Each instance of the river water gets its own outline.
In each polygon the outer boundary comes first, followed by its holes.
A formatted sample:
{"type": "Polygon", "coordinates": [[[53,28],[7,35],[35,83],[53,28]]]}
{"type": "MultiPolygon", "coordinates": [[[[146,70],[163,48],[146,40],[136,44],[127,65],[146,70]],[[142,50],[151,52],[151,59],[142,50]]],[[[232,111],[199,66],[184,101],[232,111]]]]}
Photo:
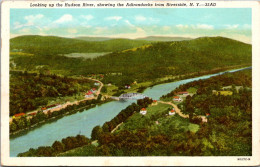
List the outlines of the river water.
{"type": "MultiPolygon", "coordinates": [[[[18,155],[18,153],[24,152],[32,148],[36,148],[40,146],[50,146],[56,140],[60,141],[63,138],[70,136],[75,136],[79,134],[89,137],[91,136],[91,132],[94,127],[98,125],[102,126],[106,121],[109,121],[113,118],[123,109],[135,101],[134,100],[130,100],[125,102],[115,101],[110,102],[90,109],[86,111],[76,113],[72,115],[66,116],[54,122],[48,123],[38,128],[33,129],[24,135],[14,138],[10,138],[10,156],[14,157],[18,155]]],[[[218,75],[225,73],[220,71],[220,73],[209,75],[188,79],[183,80],[175,82],[167,83],[158,85],[151,88],[147,88],[143,93],[145,95],[154,99],[158,99],[163,95],[168,93],[173,90],[180,85],[193,81],[201,79],[206,79],[218,75]]],[[[243,67],[242,69],[231,70],[227,72],[235,72],[241,70],[248,69],[243,67]]]]}

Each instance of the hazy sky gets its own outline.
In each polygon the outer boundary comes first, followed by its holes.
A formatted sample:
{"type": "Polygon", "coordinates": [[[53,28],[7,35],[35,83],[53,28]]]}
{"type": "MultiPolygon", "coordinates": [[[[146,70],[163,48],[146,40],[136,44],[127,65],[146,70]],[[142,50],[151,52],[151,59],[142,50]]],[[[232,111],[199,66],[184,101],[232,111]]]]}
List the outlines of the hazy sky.
{"type": "Polygon", "coordinates": [[[27,35],[31,34],[36,35],[51,35],[68,37],[85,36],[99,36],[114,37],[135,38],[149,36],[173,36],[188,37],[211,36],[223,36],[235,39],[249,43],[251,43],[251,8],[217,8],[213,9],[201,8],[155,8],[107,9],[95,9],[90,9],[11,9],[10,24],[11,37],[22,35],[27,35]]]}

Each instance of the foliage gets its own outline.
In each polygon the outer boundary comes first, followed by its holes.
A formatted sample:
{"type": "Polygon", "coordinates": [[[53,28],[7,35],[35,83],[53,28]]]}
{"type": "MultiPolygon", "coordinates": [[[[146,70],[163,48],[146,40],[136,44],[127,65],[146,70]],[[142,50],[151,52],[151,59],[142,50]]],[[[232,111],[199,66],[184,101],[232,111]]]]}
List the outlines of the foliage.
{"type": "MultiPolygon", "coordinates": [[[[78,75],[105,74],[103,83],[110,83],[119,87],[122,87],[126,84],[130,84],[137,79],[138,83],[145,81],[149,81],[171,75],[176,76],[191,73],[200,75],[199,74],[205,71],[215,70],[237,65],[251,65],[252,58],[251,53],[251,45],[226,38],[220,37],[205,37],[192,40],[172,42],[161,42],[153,43],[146,47],[142,47],[122,51],[122,48],[107,55],[92,59],[70,58],[58,55],[58,52],[63,52],[55,47],[57,54],[47,54],[43,56],[38,55],[38,53],[34,56],[23,56],[17,57],[13,56],[13,61],[16,65],[17,69],[37,70],[36,67],[45,65],[52,70],[62,74],[71,75],[78,75]]],[[[44,45],[38,45],[39,49],[42,46],[44,50],[44,45]]],[[[10,46],[15,48],[18,44],[12,46],[14,42],[10,46]]],[[[107,46],[103,44],[101,48],[105,48],[107,46]]],[[[31,46],[26,44],[27,47],[31,46]]],[[[33,51],[27,51],[30,53],[33,51]]],[[[33,45],[31,50],[33,50],[33,45]]]]}
{"type": "Polygon", "coordinates": [[[90,139],[82,135],[78,135],[75,137],[69,136],[69,137],[62,139],[62,142],[58,141],[55,141],[52,145],[52,146],[43,147],[39,147],[36,149],[30,149],[26,152],[18,154],[18,157],[26,157],[30,156],[37,157],[46,157],[55,156],[59,153],[65,151],[66,151],[79,147],[87,145],[90,145],[91,143],[90,139]]]}
{"type": "Polygon", "coordinates": [[[54,74],[52,75],[47,75],[34,73],[30,73],[26,72],[11,72],[10,79],[10,116],[19,113],[23,113],[34,110],[41,106],[46,106],[48,103],[48,99],[54,97],[56,98],[64,96],[71,96],[77,94],[81,92],[85,92],[91,88],[92,81],[85,79],[77,79],[65,77],[61,77],[54,74]]]}

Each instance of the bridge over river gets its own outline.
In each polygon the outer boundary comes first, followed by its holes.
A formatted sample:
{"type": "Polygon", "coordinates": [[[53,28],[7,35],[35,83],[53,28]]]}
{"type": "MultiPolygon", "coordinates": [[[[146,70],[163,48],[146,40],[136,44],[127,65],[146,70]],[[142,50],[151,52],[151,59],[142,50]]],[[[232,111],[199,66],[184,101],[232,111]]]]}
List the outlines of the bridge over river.
{"type": "Polygon", "coordinates": [[[125,93],[127,94],[122,94],[118,97],[111,96],[113,97],[110,98],[117,100],[135,100],[142,99],[146,97],[149,97],[147,96],[146,96],[140,93],[125,93]]]}

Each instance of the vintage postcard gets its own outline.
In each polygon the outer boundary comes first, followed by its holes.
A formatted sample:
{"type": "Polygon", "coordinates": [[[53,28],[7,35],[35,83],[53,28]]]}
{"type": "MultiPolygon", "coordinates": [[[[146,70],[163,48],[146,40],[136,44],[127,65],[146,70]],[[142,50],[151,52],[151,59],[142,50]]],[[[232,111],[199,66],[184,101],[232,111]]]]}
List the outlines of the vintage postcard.
{"type": "Polygon", "coordinates": [[[260,164],[259,142],[260,112],[260,80],[259,76],[260,50],[260,3],[252,1],[248,2],[238,1],[127,1],[3,1],[1,8],[1,33],[2,37],[1,66],[1,164],[14,166],[83,165],[150,165],[174,166],[195,165],[235,165],[244,166],[260,164]]]}

